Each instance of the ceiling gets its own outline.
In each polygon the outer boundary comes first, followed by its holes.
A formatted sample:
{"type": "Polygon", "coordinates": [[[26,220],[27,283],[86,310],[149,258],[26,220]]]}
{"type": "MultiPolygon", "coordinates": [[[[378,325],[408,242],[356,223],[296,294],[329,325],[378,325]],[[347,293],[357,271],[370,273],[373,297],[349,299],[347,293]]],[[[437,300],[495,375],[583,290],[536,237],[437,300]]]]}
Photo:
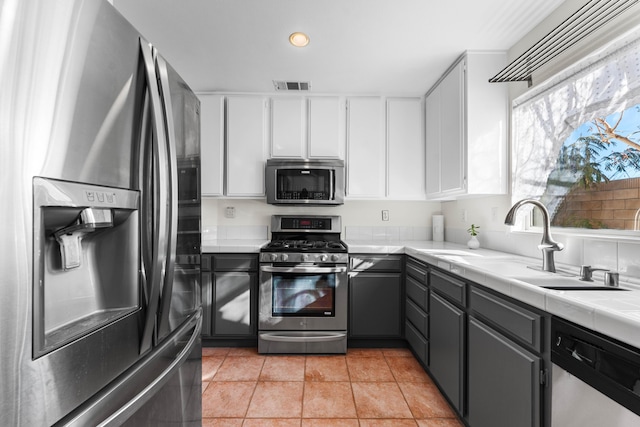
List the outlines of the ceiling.
{"type": "Polygon", "coordinates": [[[310,93],[420,95],[425,94],[453,61],[465,50],[507,50],[564,1],[562,0],[253,0],[113,0],[114,4],[169,61],[195,91],[274,93],[273,80],[308,81],[312,84],[310,93]],[[287,37],[296,30],[309,34],[310,42],[306,48],[296,48],[289,44],[287,37]]]}

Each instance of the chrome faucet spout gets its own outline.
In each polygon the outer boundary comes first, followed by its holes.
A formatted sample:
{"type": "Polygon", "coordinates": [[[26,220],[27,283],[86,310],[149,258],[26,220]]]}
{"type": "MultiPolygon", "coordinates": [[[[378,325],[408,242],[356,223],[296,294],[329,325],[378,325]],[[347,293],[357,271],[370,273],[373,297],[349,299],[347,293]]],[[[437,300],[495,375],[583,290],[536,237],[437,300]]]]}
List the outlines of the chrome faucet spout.
{"type": "Polygon", "coordinates": [[[537,247],[542,251],[543,259],[543,263],[542,270],[550,272],[556,272],[554,258],[554,252],[563,250],[564,246],[560,243],[555,241],[551,236],[550,231],[550,215],[544,204],[534,199],[522,199],[514,204],[508,212],[505,218],[505,225],[515,225],[515,215],[519,208],[526,204],[531,204],[538,207],[541,210],[543,218],[543,234],[541,242],[537,247]]]}

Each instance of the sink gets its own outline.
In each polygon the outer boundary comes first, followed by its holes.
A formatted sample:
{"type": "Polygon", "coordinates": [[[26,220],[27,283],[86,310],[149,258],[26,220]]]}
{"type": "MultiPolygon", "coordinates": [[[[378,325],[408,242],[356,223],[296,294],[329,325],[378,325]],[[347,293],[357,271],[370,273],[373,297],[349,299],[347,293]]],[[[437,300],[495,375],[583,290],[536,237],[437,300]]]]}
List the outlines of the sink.
{"type": "Polygon", "coordinates": [[[606,286],[590,282],[581,281],[574,277],[550,276],[543,277],[513,277],[514,279],[547,289],[562,290],[569,291],[573,290],[577,291],[592,290],[621,291],[627,291],[628,289],[617,287],[606,286]]]}

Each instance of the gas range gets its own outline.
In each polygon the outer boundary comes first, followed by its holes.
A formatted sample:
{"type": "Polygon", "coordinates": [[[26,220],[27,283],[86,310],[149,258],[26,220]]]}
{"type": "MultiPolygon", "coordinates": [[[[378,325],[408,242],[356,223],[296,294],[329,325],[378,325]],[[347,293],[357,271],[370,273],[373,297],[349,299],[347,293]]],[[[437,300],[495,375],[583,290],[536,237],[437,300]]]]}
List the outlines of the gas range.
{"type": "Polygon", "coordinates": [[[348,263],[348,249],[345,243],[340,240],[341,220],[340,216],[322,216],[308,215],[304,216],[286,215],[273,215],[271,224],[272,240],[261,248],[260,262],[273,263],[311,263],[320,264],[324,263],[343,264],[348,263]]]}

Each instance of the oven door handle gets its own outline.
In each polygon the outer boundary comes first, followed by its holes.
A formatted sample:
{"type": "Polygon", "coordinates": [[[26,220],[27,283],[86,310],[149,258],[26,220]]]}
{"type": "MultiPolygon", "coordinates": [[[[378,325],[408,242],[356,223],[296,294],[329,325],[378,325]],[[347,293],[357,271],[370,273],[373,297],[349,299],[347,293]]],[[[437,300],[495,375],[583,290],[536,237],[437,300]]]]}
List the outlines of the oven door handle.
{"type": "Polygon", "coordinates": [[[261,333],[259,337],[265,341],[284,342],[328,342],[340,340],[346,338],[346,333],[334,333],[328,332],[321,335],[287,335],[276,333],[261,333]]]}
{"type": "Polygon", "coordinates": [[[337,267],[325,267],[307,266],[283,267],[261,266],[260,269],[261,271],[271,273],[285,273],[318,274],[341,273],[347,273],[347,266],[337,267]]]}

